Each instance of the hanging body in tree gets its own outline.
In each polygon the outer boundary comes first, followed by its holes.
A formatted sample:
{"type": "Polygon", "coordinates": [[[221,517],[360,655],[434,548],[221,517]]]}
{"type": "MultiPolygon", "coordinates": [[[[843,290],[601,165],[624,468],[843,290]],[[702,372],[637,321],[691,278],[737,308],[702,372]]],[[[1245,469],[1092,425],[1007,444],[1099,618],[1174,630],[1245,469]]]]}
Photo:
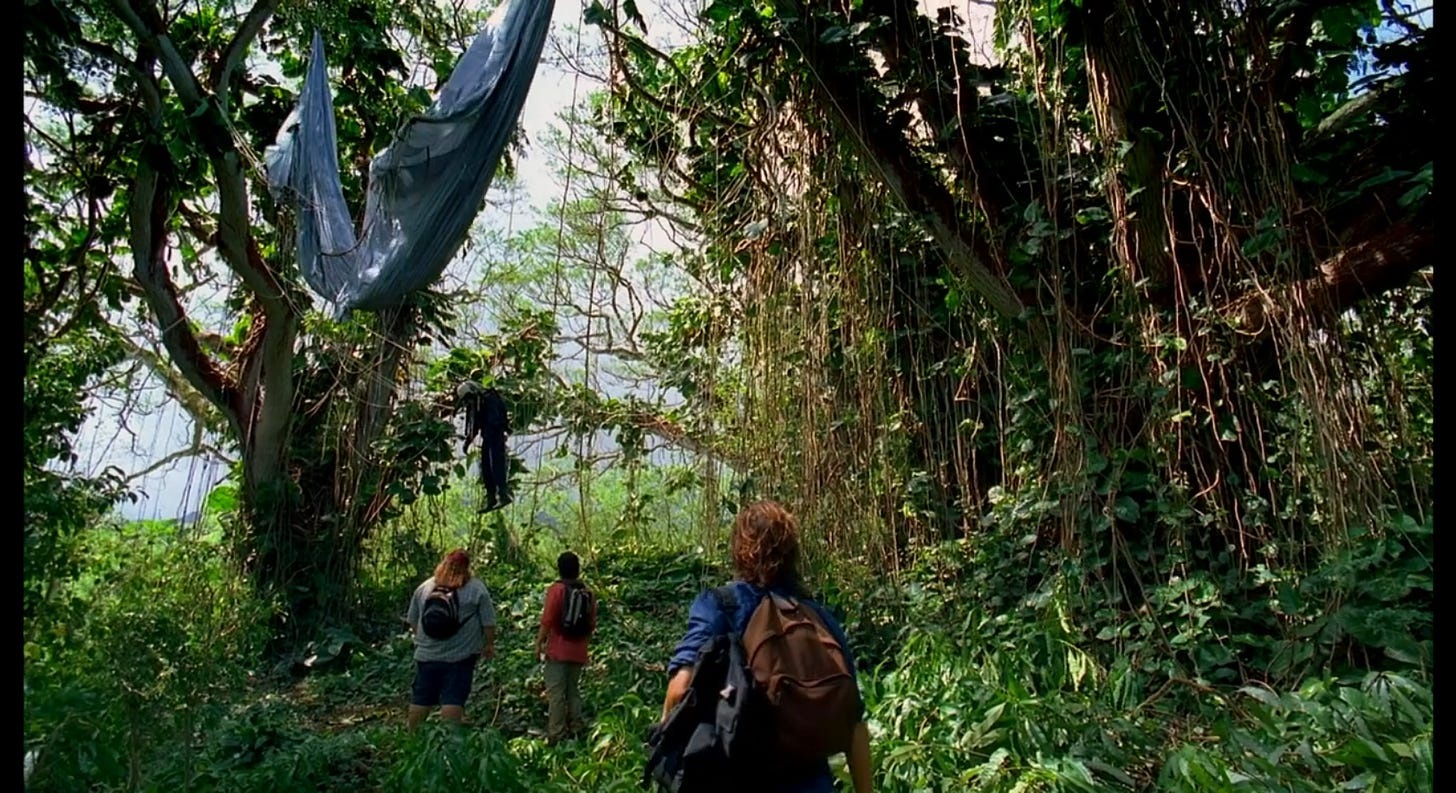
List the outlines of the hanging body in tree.
{"type": "Polygon", "coordinates": [[[480,475],[486,498],[482,512],[505,506],[512,501],[508,488],[508,458],[506,450],[506,439],[510,431],[509,414],[503,398],[494,386],[483,387],[478,382],[468,381],[460,386],[456,394],[461,397],[466,413],[465,437],[463,451],[468,456],[472,442],[478,434],[481,439],[480,475]]]}

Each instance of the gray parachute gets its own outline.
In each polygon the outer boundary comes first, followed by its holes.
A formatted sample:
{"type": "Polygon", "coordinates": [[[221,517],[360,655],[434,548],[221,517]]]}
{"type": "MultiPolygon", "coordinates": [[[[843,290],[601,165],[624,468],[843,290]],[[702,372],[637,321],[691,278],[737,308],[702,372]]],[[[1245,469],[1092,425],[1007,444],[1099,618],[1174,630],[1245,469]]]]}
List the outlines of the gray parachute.
{"type": "Polygon", "coordinates": [[[297,212],[299,266],[309,287],[334,306],[337,317],[353,309],[376,311],[400,305],[412,293],[433,285],[459,250],[479,210],[525,100],[539,62],[554,7],[554,0],[506,0],[489,18],[452,73],[432,106],[400,128],[391,146],[372,160],[361,234],[357,235],[341,189],[335,121],[322,37],[314,32],[311,61],[299,102],[265,156],[269,186],[276,200],[289,203],[297,212]]]}

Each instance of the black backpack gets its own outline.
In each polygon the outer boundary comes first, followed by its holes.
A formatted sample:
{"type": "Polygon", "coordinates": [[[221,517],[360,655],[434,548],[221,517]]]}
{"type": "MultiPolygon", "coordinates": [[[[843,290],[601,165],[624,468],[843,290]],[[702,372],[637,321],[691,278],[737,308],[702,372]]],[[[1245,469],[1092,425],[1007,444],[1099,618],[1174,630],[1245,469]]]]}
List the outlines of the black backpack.
{"type": "Polygon", "coordinates": [[[436,585],[426,597],[420,620],[422,631],[428,636],[437,640],[444,640],[455,636],[461,628],[457,595],[454,588],[436,585]]]}
{"type": "MultiPolygon", "coordinates": [[[[766,713],[749,670],[740,635],[736,631],[711,638],[699,652],[687,693],[662,723],[653,727],[648,740],[649,754],[641,785],[647,789],[655,783],[659,789],[668,793],[736,793],[757,786],[770,771],[765,762],[766,713]]],[[[737,600],[728,586],[713,591],[721,610],[731,615],[736,613],[737,600]]]]}
{"type": "Polygon", "coordinates": [[[566,591],[560,614],[558,629],[563,636],[570,638],[580,638],[588,636],[592,629],[592,605],[593,595],[587,587],[579,581],[564,582],[566,591]]]}

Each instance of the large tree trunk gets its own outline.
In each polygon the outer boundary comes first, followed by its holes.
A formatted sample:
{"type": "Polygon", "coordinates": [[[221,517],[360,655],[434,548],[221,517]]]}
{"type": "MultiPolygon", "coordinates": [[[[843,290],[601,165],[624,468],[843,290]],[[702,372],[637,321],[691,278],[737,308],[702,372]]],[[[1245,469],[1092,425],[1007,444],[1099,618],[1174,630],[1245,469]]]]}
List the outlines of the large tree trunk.
{"type": "Polygon", "coordinates": [[[1142,104],[1157,101],[1158,93],[1151,76],[1141,69],[1138,48],[1151,46],[1143,39],[1138,18],[1126,0],[1096,0],[1085,5],[1086,26],[1085,60],[1091,103],[1108,171],[1105,187],[1113,219],[1112,248],[1130,283],[1163,302],[1171,298],[1172,245],[1165,217],[1168,176],[1159,163],[1156,136],[1166,138],[1166,131],[1147,128],[1156,118],[1142,104]]]}
{"type": "MultiPolygon", "coordinates": [[[[295,284],[282,280],[274,266],[263,258],[256,236],[243,158],[225,116],[231,78],[243,56],[275,8],[275,0],[259,0],[248,13],[204,85],[172,42],[163,16],[152,2],[118,2],[111,7],[138,41],[136,62],[108,50],[109,55],[135,79],[153,138],[185,134],[196,136],[210,165],[218,208],[209,243],[246,290],[253,323],[245,340],[232,351],[227,367],[211,357],[195,332],[167,266],[172,216],[179,210],[179,189],[169,153],[157,143],[144,145],[129,197],[134,276],[159,328],[162,343],[183,379],[223,415],[240,452],[244,525],[235,538],[240,561],[262,591],[283,596],[285,622],[301,628],[311,622],[320,603],[328,602],[333,556],[357,557],[362,528],[376,511],[359,510],[349,518],[350,530],[338,535],[341,493],[304,469],[328,462],[317,459],[299,460],[292,454],[298,391],[294,376],[301,306],[307,302],[295,284]],[[158,68],[186,110],[186,130],[169,129],[158,68]]],[[[394,391],[396,366],[406,344],[389,347],[378,378],[370,383],[359,419],[356,446],[366,450],[382,428],[394,391]]],[[[194,212],[189,227],[199,234],[194,212]]]]}
{"type": "MultiPolygon", "coordinates": [[[[1290,192],[1288,145],[1281,119],[1237,60],[1202,62],[1201,53],[1235,44],[1203,41],[1190,16],[1113,0],[1098,0],[1077,16],[1099,149],[1114,176],[1104,182],[1113,220],[1111,255],[1122,277],[1117,283],[1087,279],[1102,294],[1067,304],[1058,279],[1077,272],[1070,243],[1056,248],[1042,267],[1047,286],[1027,292],[1010,289],[1003,268],[1011,235],[996,227],[1004,215],[986,201],[997,192],[982,190],[972,134],[951,135],[935,142],[957,181],[949,185],[890,119],[895,106],[863,84],[864,65],[851,44],[825,44],[824,23],[805,3],[784,3],[795,11],[784,53],[810,67],[810,88],[865,167],[917,218],[958,275],[1005,318],[1024,317],[1021,307],[1041,304],[1068,317],[1057,324],[1090,352],[1082,361],[1064,360],[1070,351],[1039,318],[1006,324],[1013,347],[1039,351],[1058,385],[1056,425],[1082,424],[1080,399],[1085,364],[1119,349],[1080,329],[1098,326],[1103,317],[1076,313],[1091,305],[1105,308],[1129,293],[1145,297],[1142,311],[1124,311],[1126,326],[1152,370],[1128,371],[1137,379],[1168,377],[1171,393],[1135,405],[1120,394],[1127,383],[1091,382],[1091,406],[1102,412],[1096,428],[1104,452],[1139,445],[1151,450],[1173,437],[1186,441],[1163,453],[1161,476],[1192,485],[1190,495],[1231,516],[1207,537],[1210,548],[1232,541],[1246,557],[1256,549],[1241,523],[1239,493],[1252,491],[1274,501],[1263,460],[1268,456],[1266,414],[1276,403],[1249,394],[1249,384],[1279,377],[1291,391],[1306,387],[1288,372],[1288,359],[1309,332],[1346,307],[1404,283],[1431,258],[1430,229],[1404,222],[1342,240],[1342,248],[1326,255],[1290,233],[1278,251],[1246,255],[1240,248],[1272,205],[1283,221],[1299,207],[1290,192]],[[1193,96],[1158,93],[1178,80],[1215,80],[1219,89],[1193,96]],[[1168,153],[1186,148],[1199,160],[1188,176],[1174,177],[1168,153]],[[985,231],[958,215],[960,205],[978,208],[985,231]],[[1328,255],[1309,276],[1298,276],[1300,263],[1328,255]],[[1241,325],[1232,339],[1222,325],[1232,317],[1241,325]],[[1268,286],[1227,297],[1253,280],[1268,286]],[[1180,65],[1200,71],[1196,76],[1178,73],[1180,65]],[[1211,302],[1227,306],[1220,312],[1202,308],[1211,302]]],[[[975,106],[953,53],[927,67],[922,40],[904,23],[882,31],[879,43],[888,68],[905,79],[935,71],[934,85],[955,87],[907,93],[933,131],[974,120],[975,106]]],[[[899,0],[875,0],[866,7],[902,22],[920,20],[899,0]]],[[[1082,452],[1071,448],[1051,452],[1049,464],[1075,479],[1082,452]]],[[[921,438],[927,459],[948,455],[940,425],[921,438]]],[[[1223,13],[1216,4],[1200,5],[1214,19],[1223,13]]],[[[922,403],[934,414],[940,401],[932,396],[922,403]]],[[[1044,206],[1055,206],[1056,195],[1040,196],[1044,206]]],[[[1261,47],[1256,38],[1237,46],[1261,47]]]]}

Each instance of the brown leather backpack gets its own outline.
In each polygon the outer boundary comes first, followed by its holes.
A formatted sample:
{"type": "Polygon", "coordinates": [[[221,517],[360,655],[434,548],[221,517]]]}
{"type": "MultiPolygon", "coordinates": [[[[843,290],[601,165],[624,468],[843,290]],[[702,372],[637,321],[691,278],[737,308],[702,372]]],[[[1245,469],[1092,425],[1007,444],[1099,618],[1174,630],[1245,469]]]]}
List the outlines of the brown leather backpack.
{"type": "Polygon", "coordinates": [[[814,761],[848,750],[851,736],[861,714],[860,695],[843,650],[814,608],[789,597],[771,594],[762,599],[751,616],[741,638],[748,665],[765,700],[774,728],[773,749],[789,761],[814,761]]]}

